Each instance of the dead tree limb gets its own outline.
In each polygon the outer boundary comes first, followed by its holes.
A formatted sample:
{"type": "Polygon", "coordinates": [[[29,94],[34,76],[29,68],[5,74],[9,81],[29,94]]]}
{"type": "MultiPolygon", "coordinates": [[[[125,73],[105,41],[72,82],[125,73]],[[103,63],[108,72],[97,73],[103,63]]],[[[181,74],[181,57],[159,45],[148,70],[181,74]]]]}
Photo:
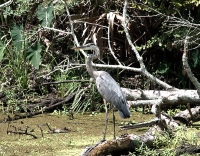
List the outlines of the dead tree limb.
{"type": "Polygon", "coordinates": [[[54,108],[67,102],[74,97],[77,93],[77,91],[73,93],[72,93],[65,98],[64,100],[51,105],[48,107],[43,108],[43,110],[38,111],[30,113],[27,115],[29,117],[35,115],[41,114],[48,111],[48,110],[52,110],[54,108]]]}
{"type": "MultiPolygon", "coordinates": [[[[64,98],[60,101],[61,100],[56,100],[56,99],[48,101],[49,103],[50,101],[50,105],[48,102],[49,105],[47,107],[47,104],[45,108],[45,106],[43,107],[41,107],[41,109],[37,111],[32,111],[28,112],[25,114],[16,114],[12,119],[11,117],[8,119],[4,119],[7,121],[9,121],[21,119],[25,118],[30,117],[44,113],[49,111],[56,107],[61,106],[59,105],[65,104],[70,100],[76,95],[78,91],[77,91],[73,93],[72,93],[66,97],[64,98]],[[55,103],[52,103],[53,102],[55,103]]],[[[39,105],[42,106],[40,105],[44,105],[40,103],[39,105]]],[[[37,105],[38,104],[34,105],[37,106],[37,105]]],[[[32,109],[31,107],[30,110],[32,109]]],[[[47,102],[46,100],[45,102],[47,102]]]]}
{"type": "Polygon", "coordinates": [[[188,53],[187,55],[188,45],[188,37],[187,35],[184,41],[184,49],[182,58],[183,66],[189,78],[194,85],[197,90],[198,95],[200,96],[200,84],[197,79],[192,72],[190,67],[188,63],[188,55],[187,57],[188,53]]]}
{"type": "Polygon", "coordinates": [[[31,127],[26,126],[26,128],[24,130],[20,127],[18,127],[14,126],[9,123],[8,122],[7,133],[8,134],[16,134],[14,135],[18,134],[19,136],[22,135],[27,135],[31,136],[35,139],[38,137],[30,132],[32,131],[30,130],[31,131],[27,130],[31,127]],[[10,128],[13,128],[15,130],[10,130],[10,128]]]}
{"type": "Polygon", "coordinates": [[[129,106],[132,107],[136,107],[144,105],[153,105],[158,99],[162,98],[162,105],[171,105],[184,104],[188,104],[188,103],[192,104],[196,104],[200,103],[200,100],[197,90],[186,90],[182,89],[166,90],[133,90],[126,88],[122,88],[122,90],[125,94],[127,98],[129,106]]]}

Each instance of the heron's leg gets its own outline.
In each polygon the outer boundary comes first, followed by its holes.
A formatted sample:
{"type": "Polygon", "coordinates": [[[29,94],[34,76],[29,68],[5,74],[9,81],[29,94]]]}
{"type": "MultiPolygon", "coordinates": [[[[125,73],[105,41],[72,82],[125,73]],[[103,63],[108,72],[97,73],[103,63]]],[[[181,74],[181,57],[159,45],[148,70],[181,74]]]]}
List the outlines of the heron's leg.
{"type": "Polygon", "coordinates": [[[106,140],[106,134],[108,122],[108,115],[107,104],[105,99],[103,99],[104,102],[106,115],[106,119],[104,131],[103,141],[106,140]]]}
{"type": "Polygon", "coordinates": [[[113,119],[114,131],[114,141],[116,138],[116,134],[115,123],[115,119],[114,110],[114,106],[112,110],[113,112],[113,119]]]}

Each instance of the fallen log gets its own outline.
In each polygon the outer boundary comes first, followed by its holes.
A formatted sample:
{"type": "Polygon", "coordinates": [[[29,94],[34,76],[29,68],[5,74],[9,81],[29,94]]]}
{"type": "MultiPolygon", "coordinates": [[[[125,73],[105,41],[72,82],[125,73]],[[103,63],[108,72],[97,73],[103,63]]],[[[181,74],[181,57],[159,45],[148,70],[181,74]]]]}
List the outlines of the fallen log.
{"type": "MultiPolygon", "coordinates": [[[[199,121],[200,119],[200,106],[195,107],[191,109],[191,110],[193,117],[192,119],[189,115],[184,115],[184,116],[181,114],[189,113],[189,110],[183,111],[175,115],[176,119],[176,120],[166,115],[161,115],[161,120],[157,120],[158,118],[155,119],[156,122],[154,123],[155,125],[148,130],[145,134],[141,135],[130,134],[126,134],[121,136],[115,140],[109,140],[95,144],[95,145],[90,147],[86,147],[82,153],[81,152],[81,156],[88,156],[109,155],[114,155],[117,153],[119,154],[120,152],[124,154],[128,154],[129,150],[131,152],[135,151],[135,149],[140,147],[143,143],[144,144],[148,147],[153,147],[154,145],[153,143],[156,138],[160,137],[164,137],[168,136],[172,137],[175,130],[178,126],[179,127],[181,123],[183,126],[182,120],[177,120],[180,119],[185,118],[186,121],[191,121],[191,120],[195,121],[199,121]],[[179,116],[181,118],[176,118],[179,116]]],[[[127,129],[127,127],[122,126],[121,128],[123,129],[127,129]]]]}
{"type": "Polygon", "coordinates": [[[199,100],[199,96],[197,92],[197,90],[192,90],[176,89],[172,88],[167,90],[143,90],[137,89],[135,90],[127,88],[121,88],[124,93],[125,93],[127,100],[155,100],[161,97],[167,97],[172,100],[172,99],[176,99],[180,97],[184,98],[186,100],[192,100],[194,99],[199,100]]]}
{"type": "MultiPolygon", "coordinates": [[[[159,109],[165,108],[165,109],[169,107],[169,106],[184,105],[186,106],[191,105],[196,106],[194,105],[199,105],[200,101],[199,94],[198,96],[197,90],[189,90],[177,89],[173,88],[166,90],[143,90],[137,89],[139,90],[134,90],[126,88],[122,88],[122,89],[126,96],[128,105],[133,108],[141,106],[139,107],[141,107],[145,108],[146,106],[150,107],[153,105],[158,106],[161,108],[159,109]]],[[[144,113],[144,108],[143,111],[144,113]]]]}

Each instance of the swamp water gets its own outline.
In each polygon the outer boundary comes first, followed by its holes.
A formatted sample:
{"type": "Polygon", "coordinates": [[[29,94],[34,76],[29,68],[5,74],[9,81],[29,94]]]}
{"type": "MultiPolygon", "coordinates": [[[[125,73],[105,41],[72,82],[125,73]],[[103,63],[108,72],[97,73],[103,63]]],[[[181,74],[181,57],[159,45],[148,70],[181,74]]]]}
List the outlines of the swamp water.
{"type": "MultiPolygon", "coordinates": [[[[98,142],[103,138],[104,127],[105,123],[105,113],[83,114],[79,113],[74,115],[74,119],[70,120],[68,116],[64,115],[55,115],[48,113],[50,114],[43,114],[35,116],[31,118],[20,119],[15,121],[11,121],[8,127],[8,122],[0,122],[0,156],[25,156],[29,155],[40,156],[78,156],[83,150],[87,146],[93,145],[98,142]],[[46,125],[47,122],[53,130],[58,128],[62,129],[66,127],[69,131],[65,133],[49,133],[49,129],[46,125]],[[32,134],[38,138],[34,138],[31,135],[7,134],[7,130],[13,132],[21,131],[27,129],[28,133],[32,134]],[[42,128],[43,133],[40,132],[42,128]]],[[[116,120],[116,137],[128,133],[141,134],[145,133],[148,128],[144,128],[132,130],[120,131],[119,126],[123,124],[129,124],[135,122],[141,122],[148,121],[155,117],[152,115],[145,115],[141,113],[133,112],[131,114],[131,118],[127,119],[122,119],[117,112],[115,112],[116,120]]],[[[113,138],[113,129],[112,114],[113,113],[109,112],[109,119],[107,133],[107,140],[113,138]]],[[[0,114],[0,121],[3,121],[8,116],[0,114]]]]}

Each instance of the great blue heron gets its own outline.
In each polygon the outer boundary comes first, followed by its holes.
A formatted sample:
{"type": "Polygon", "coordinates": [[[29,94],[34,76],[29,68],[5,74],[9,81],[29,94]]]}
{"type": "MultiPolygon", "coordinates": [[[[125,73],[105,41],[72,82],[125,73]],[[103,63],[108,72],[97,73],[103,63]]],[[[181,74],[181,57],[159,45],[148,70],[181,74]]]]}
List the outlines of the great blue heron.
{"type": "MultiPolygon", "coordinates": [[[[82,46],[71,48],[77,50],[83,49],[81,50],[94,50],[95,52],[95,54],[90,54],[87,56],[86,63],[86,67],[88,72],[91,77],[95,79],[98,91],[102,95],[104,99],[117,109],[119,113],[122,118],[129,118],[130,116],[130,112],[127,103],[126,98],[124,94],[121,89],[117,83],[107,72],[103,71],[97,71],[93,68],[92,63],[92,61],[98,58],[100,54],[100,52],[99,47],[92,43],[87,44],[82,46]]],[[[105,107],[106,113],[106,120],[104,133],[103,140],[107,139],[106,138],[106,133],[108,121],[108,116],[107,107],[105,107]]],[[[114,140],[115,138],[115,122],[114,109],[113,111],[113,115],[114,133],[114,140]]]]}

